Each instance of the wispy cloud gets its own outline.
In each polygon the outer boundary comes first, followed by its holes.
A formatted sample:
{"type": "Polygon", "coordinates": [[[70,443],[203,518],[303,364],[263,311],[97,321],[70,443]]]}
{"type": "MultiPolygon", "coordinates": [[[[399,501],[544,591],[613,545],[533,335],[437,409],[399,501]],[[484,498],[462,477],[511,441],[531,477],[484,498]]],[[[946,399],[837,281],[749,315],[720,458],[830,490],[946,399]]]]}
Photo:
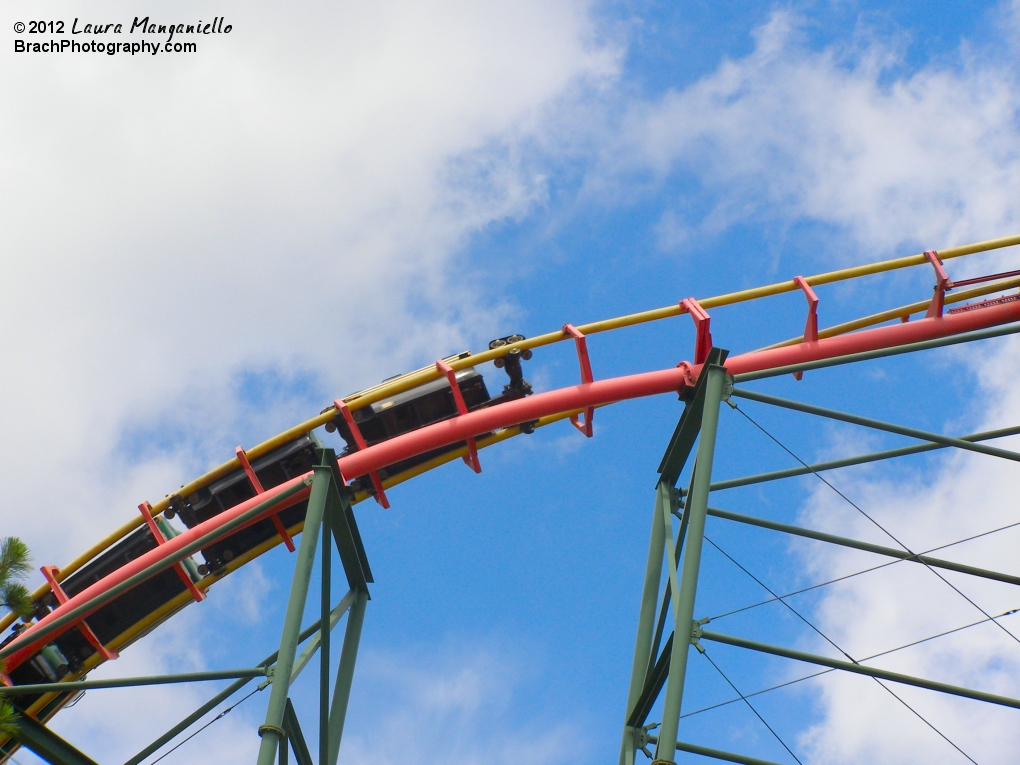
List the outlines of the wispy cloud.
{"type": "Polygon", "coordinates": [[[873,35],[818,50],[807,45],[800,30],[801,18],[791,11],[779,10],[755,33],[756,47],[747,57],[724,60],[714,72],[689,87],[632,108],[622,136],[626,149],[613,154],[616,171],[628,175],[641,168],[659,178],[680,174],[692,178],[713,202],[707,213],[691,214],[681,198],[660,225],[664,245],[681,242],[691,228],[711,234],[739,222],[811,222],[831,226],[837,233],[829,243],[858,258],[861,247],[874,254],[896,252],[906,245],[944,246],[1012,232],[1020,220],[1015,200],[1020,190],[1020,155],[1018,141],[1016,51],[1006,45],[1004,57],[990,58],[963,47],[950,63],[933,63],[904,74],[897,43],[873,35]]]}
{"type": "MultiPolygon", "coordinates": [[[[8,490],[3,516],[45,560],[64,560],[117,524],[145,497],[154,499],[226,455],[244,432],[257,441],[292,424],[299,405],[315,405],[488,336],[513,306],[478,279],[486,267],[460,258],[466,239],[491,223],[520,215],[542,199],[544,178],[528,151],[559,107],[614,71],[614,51],[598,40],[585,3],[425,4],[396,0],[370,8],[310,2],[288,12],[229,3],[219,11],[234,22],[231,35],[203,41],[200,54],[171,61],[99,57],[18,58],[0,80],[0,92],[11,106],[0,120],[0,160],[9,179],[0,205],[8,252],[0,294],[4,369],[0,392],[12,405],[0,412],[0,473],[8,490]],[[277,376],[288,389],[254,403],[239,381],[250,375],[277,376]],[[53,437],[60,440],[60,471],[49,470],[53,437]]],[[[104,6],[105,15],[130,19],[137,9],[120,2],[104,6]]],[[[201,16],[199,5],[186,3],[173,14],[201,16]]]]}
{"type": "MultiPolygon", "coordinates": [[[[683,197],[661,223],[663,245],[681,241],[693,230],[711,233],[748,220],[828,226],[836,254],[900,252],[903,246],[941,246],[1014,233],[1020,228],[1020,81],[1016,78],[1016,41],[1006,32],[996,55],[979,56],[963,46],[954,60],[903,71],[895,44],[874,38],[813,50],[801,36],[797,15],[779,10],[756,34],[756,48],[746,57],[724,61],[715,72],[687,88],[633,108],[616,169],[621,176],[641,170],[661,179],[687,175],[712,196],[711,209],[697,217],[681,215],[683,197]]],[[[1010,464],[984,456],[943,454],[932,459],[924,471],[896,473],[857,471],[847,490],[852,499],[913,550],[934,547],[1017,520],[1010,497],[1015,476],[1010,464]]],[[[853,656],[865,656],[982,618],[981,612],[924,567],[903,563],[827,588],[816,612],[822,629],[853,656]]],[[[956,762],[964,759],[871,679],[831,674],[816,682],[822,717],[800,740],[814,763],[956,762]]],[[[1020,673],[1020,644],[995,626],[987,624],[876,661],[880,666],[1012,696],[1020,673]]],[[[897,686],[897,692],[980,763],[1012,763],[1019,739],[1009,710],[897,686]]],[[[1020,399],[1010,384],[1020,351],[1017,343],[1004,343],[994,353],[966,351],[979,387],[968,412],[954,415],[992,429],[1020,421],[1020,399]]],[[[894,542],[829,489],[820,486],[803,509],[804,524],[895,546],[894,542]]],[[[944,556],[992,569],[1015,570],[1015,531],[952,548],[944,556]]],[[[865,553],[795,545],[813,577],[824,579],[875,563],[865,553]]],[[[989,613],[998,614],[1020,605],[1008,586],[954,575],[945,576],[989,613]]],[[[837,430],[830,451],[845,451],[845,435],[837,430]]],[[[971,268],[994,267],[998,254],[971,268]]],[[[1020,636],[1020,626],[1003,623],[1020,636]]],[[[816,651],[832,650],[819,641],[816,651]]]]}
{"type": "Polygon", "coordinates": [[[374,721],[370,731],[363,725],[345,739],[344,755],[352,763],[399,763],[411,760],[425,765],[455,761],[480,765],[509,765],[516,763],[584,762],[588,753],[580,721],[555,717],[543,722],[535,710],[528,710],[529,686],[542,680],[518,651],[505,644],[448,644],[402,655],[370,651],[359,668],[358,686],[361,705],[356,716],[374,721]]]}

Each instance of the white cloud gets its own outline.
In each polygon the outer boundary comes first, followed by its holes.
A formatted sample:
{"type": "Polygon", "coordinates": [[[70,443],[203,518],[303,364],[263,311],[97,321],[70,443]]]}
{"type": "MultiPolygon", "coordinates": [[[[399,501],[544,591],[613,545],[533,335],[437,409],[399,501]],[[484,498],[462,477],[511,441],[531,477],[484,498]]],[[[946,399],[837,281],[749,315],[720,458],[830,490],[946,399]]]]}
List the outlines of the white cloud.
{"type": "MultiPolygon", "coordinates": [[[[895,480],[842,480],[852,499],[914,551],[928,549],[1016,521],[1010,490],[1015,468],[1004,461],[979,455],[943,455],[933,470],[908,469],[895,480]]],[[[821,629],[857,659],[982,619],[982,614],[923,566],[902,563],[830,587],[818,610],[821,629]]],[[[955,761],[951,750],[871,680],[830,676],[819,682],[824,720],[813,727],[804,740],[818,762],[854,762],[955,761]]],[[[1010,696],[1020,675],[1020,645],[993,625],[987,624],[876,660],[876,666],[1010,696]]],[[[901,695],[974,758],[981,763],[1011,762],[1017,743],[1011,710],[907,688],[901,695]]],[[[897,546],[828,489],[819,488],[804,515],[805,524],[897,546]]],[[[993,570],[1015,571],[1016,529],[934,553],[941,557],[993,570]]],[[[1020,597],[1012,586],[941,571],[946,578],[989,613],[997,615],[1020,606],[1020,597]]],[[[820,580],[875,564],[873,557],[847,551],[816,548],[804,553],[813,576],[820,580]]],[[[982,428],[1017,422],[1020,406],[1000,378],[981,390],[991,406],[982,428]]],[[[1019,354],[1015,345],[1002,354],[1003,363],[1016,363],[1019,354]]],[[[1011,616],[1002,622],[1015,634],[1020,634],[1020,624],[1011,616]]],[[[1020,444],[1014,437],[996,444],[1016,450],[1020,444]]]]}
{"type": "MultiPolygon", "coordinates": [[[[616,171],[622,175],[641,169],[659,178],[688,173],[713,196],[713,208],[696,225],[709,234],[739,221],[824,224],[836,232],[830,248],[859,262],[864,250],[873,258],[919,245],[942,246],[1005,235],[1020,230],[1020,86],[1015,73],[1015,49],[997,60],[963,51],[955,62],[932,64],[904,73],[895,50],[874,38],[852,48],[811,49],[800,37],[796,16],[778,11],[757,33],[755,51],[743,58],[724,61],[717,70],[691,86],[632,109],[616,171]]],[[[895,484],[874,470],[859,471],[850,486],[852,498],[915,550],[933,547],[1015,520],[1015,465],[985,456],[942,454],[930,471],[898,474],[895,484]]],[[[904,563],[828,588],[816,614],[822,630],[857,658],[981,618],[981,614],[923,567],[904,563]]],[[[814,763],[956,762],[964,759],[869,679],[829,674],[815,682],[822,718],[800,739],[814,763]]],[[[990,624],[876,660],[878,666],[1014,696],[1020,674],[1020,645],[990,624]]],[[[894,689],[982,764],[1014,762],[1018,743],[1013,711],[908,688],[894,689]]],[[[1020,422],[1020,397],[1011,385],[1020,350],[1014,341],[984,354],[974,408],[958,420],[980,420],[977,430],[1020,422]]],[[[892,545],[888,539],[827,488],[819,488],[802,512],[805,525],[892,545]]],[[[988,568],[1015,571],[1015,531],[953,548],[943,556],[988,568]]],[[[873,555],[795,545],[793,549],[806,561],[813,579],[821,580],[874,564],[873,555]]],[[[947,573],[946,577],[992,614],[1020,606],[1010,586],[947,573]]],[[[690,233],[689,215],[668,212],[660,228],[664,245],[690,233]]],[[[1009,257],[998,254],[962,268],[993,268],[1009,257]]],[[[960,351],[973,364],[978,351],[960,351]]],[[[846,444],[832,443],[832,451],[842,452],[846,444]]],[[[1018,449],[1017,438],[1000,445],[1018,449]]],[[[832,652],[820,642],[813,649],[832,652]]]]}
{"type": "Polygon", "coordinates": [[[370,729],[361,725],[345,738],[341,755],[350,763],[396,764],[410,760],[425,765],[454,761],[476,765],[508,765],[520,763],[586,762],[591,752],[586,752],[580,725],[559,720],[540,722],[527,707],[527,683],[539,681],[518,651],[503,645],[493,648],[449,644],[438,649],[430,648],[413,655],[392,655],[369,650],[360,665],[354,693],[361,698],[357,715],[374,721],[370,729]],[[523,716],[531,722],[519,722],[523,716]]]}
{"type": "MultiPolygon", "coordinates": [[[[142,498],[152,499],[230,455],[234,443],[265,438],[313,413],[337,396],[489,337],[514,307],[481,279],[489,264],[466,263],[460,253],[470,237],[492,223],[522,215],[544,199],[545,178],[534,151],[555,114],[616,73],[617,53],[599,37],[583,0],[470,3],[395,0],[373,4],[310,2],[276,8],[227,1],[215,10],[234,24],[230,35],[199,38],[196,55],[142,57],[71,54],[11,55],[0,78],[0,165],[6,182],[0,194],[0,221],[5,237],[0,297],[0,397],[0,476],[5,488],[0,527],[27,540],[39,563],[62,563],[129,518],[142,498]],[[245,374],[273,384],[257,412],[245,409],[245,374]]],[[[163,688],[90,694],[56,726],[104,761],[129,755],[203,697],[191,689],[163,688]],[[122,735],[125,709],[147,710],[131,716],[132,736],[122,735]]],[[[182,632],[196,615],[177,617],[105,671],[146,674],[203,660],[203,644],[182,632]],[[172,646],[178,637],[196,653],[182,658],[172,646]]],[[[238,739],[236,714],[205,738],[204,760],[247,762],[250,752],[231,749],[237,739],[253,745],[252,725],[238,739]]],[[[186,2],[154,12],[154,21],[194,21],[210,12],[207,4],[186,2]]],[[[140,9],[121,1],[104,3],[100,20],[129,22],[140,9]]],[[[8,20],[36,18],[38,7],[21,1],[5,8],[8,20]]],[[[76,4],[57,2],[46,14],[69,20],[82,11],[76,4]]]]}
{"type": "MultiPolygon", "coordinates": [[[[457,256],[466,239],[492,222],[522,214],[543,197],[544,180],[528,153],[557,109],[615,70],[615,52],[598,41],[584,2],[428,3],[396,1],[368,6],[312,2],[277,10],[229,3],[218,11],[234,22],[231,34],[200,39],[198,54],[151,58],[72,54],[13,57],[0,82],[6,108],[0,120],[0,163],[7,178],[0,207],[5,236],[4,278],[0,285],[2,393],[0,472],[7,491],[3,521],[47,561],[65,559],[124,519],[142,498],[153,498],[225,456],[242,431],[259,440],[309,415],[308,397],[321,407],[334,397],[487,336],[511,308],[477,279],[483,273],[457,256]],[[255,415],[239,407],[238,374],[280,374],[285,391],[255,415]],[[162,442],[140,467],[128,435],[140,433],[162,442]],[[304,396],[285,388],[304,383],[304,396]]],[[[128,3],[106,3],[102,15],[128,22],[138,10],[128,3]]],[[[174,18],[198,18],[208,9],[190,2],[173,8],[174,18]]],[[[73,18],[75,5],[48,8],[55,17],[73,18]]],[[[34,6],[22,4],[8,15],[27,15],[34,6]]]]}
{"type": "MultiPolygon", "coordinates": [[[[865,39],[816,51],[802,42],[797,15],[779,10],[756,33],[756,49],[745,58],[724,60],[714,72],[684,90],[671,90],[655,102],[635,106],[625,124],[617,171],[630,173],[638,166],[662,178],[671,173],[691,173],[716,204],[697,224],[706,232],[719,231],[734,223],[811,221],[833,226],[838,233],[831,243],[859,262],[862,247],[874,258],[920,244],[941,247],[1015,232],[1020,221],[1015,201],[1020,191],[1017,104],[1018,86],[1013,58],[992,61],[964,52],[951,64],[930,64],[903,75],[898,50],[880,39],[865,39]]],[[[677,232],[687,232],[689,212],[667,212],[661,226],[664,245],[682,240],[677,232]]]]}

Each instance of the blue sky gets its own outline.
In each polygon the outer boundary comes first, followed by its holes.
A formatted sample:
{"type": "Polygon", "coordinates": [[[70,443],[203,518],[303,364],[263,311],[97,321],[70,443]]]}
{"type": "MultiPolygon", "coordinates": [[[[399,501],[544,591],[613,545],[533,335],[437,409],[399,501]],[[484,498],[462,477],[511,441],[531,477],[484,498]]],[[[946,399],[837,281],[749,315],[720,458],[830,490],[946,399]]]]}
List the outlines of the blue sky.
{"type": "MultiPolygon", "coordinates": [[[[0,207],[11,245],[3,303],[5,378],[3,532],[26,538],[41,564],[67,560],[151,499],[354,390],[513,331],[526,335],[834,268],[1020,232],[1018,135],[1020,8],[1014,3],[493,3],[483,6],[392,1],[377,7],[304,3],[276,12],[226,4],[236,31],[182,60],[15,58],[0,79],[10,112],[0,118],[0,152],[13,179],[0,207]],[[61,476],[49,473],[54,442],[60,444],[61,476]]],[[[484,451],[478,477],[458,461],[391,491],[391,511],[365,502],[356,511],[375,577],[341,759],[350,762],[615,762],[626,695],[657,464],[682,407],[667,396],[600,409],[590,442],[564,423],[484,451]]],[[[1017,423],[1020,401],[1007,385],[1020,345],[995,340],[985,348],[947,351],[757,384],[757,389],[954,435],[1017,423]]],[[[967,762],[870,681],[829,678],[757,697],[754,704],[804,763],[967,762]]],[[[933,547],[1012,521],[1009,466],[941,453],[834,475],[832,483],[911,545],[933,547]]],[[[294,557],[277,549],[101,670],[112,675],[242,665],[274,651],[294,557]]],[[[975,620],[974,611],[936,579],[900,565],[791,601],[846,650],[862,656],[975,620]]],[[[54,725],[103,762],[123,760],[213,691],[208,688],[94,692],[54,725]],[[158,710],[125,734],[120,719],[142,706],[158,710]]],[[[710,519],[708,536],[773,589],[787,591],[873,564],[865,554],[843,555],[710,519]]],[[[1008,693],[1020,673],[1020,647],[987,624],[882,665],[1008,693]]],[[[713,505],[889,543],[828,488],[806,478],[713,495],[713,505]]],[[[693,325],[684,317],[590,339],[595,377],[664,368],[693,355],[693,325]]],[[[902,696],[981,765],[1011,761],[1016,723],[1002,712],[907,690],[902,696]]],[[[887,448],[907,441],[740,402],[741,408],[805,461],[887,448]]],[[[715,343],[737,354],[802,332],[804,298],[793,294],[712,312],[715,343]]],[[[932,274],[917,270],[819,289],[822,326],[926,297],[932,274]]],[[[681,738],[786,763],[794,761],[746,707],[736,704],[684,720],[681,738]]],[[[250,762],[265,694],[259,694],[164,761],[250,762]]],[[[796,464],[738,413],[724,407],[715,475],[727,478],[796,464]]],[[[715,615],[764,598],[762,589],[709,545],[695,617],[715,615]]],[[[719,620],[716,629],[810,650],[828,650],[791,614],[775,604],[719,620]]],[[[795,677],[804,667],[712,646],[712,656],[744,693],[795,677]]],[[[572,383],[579,375],[571,345],[537,351],[526,373],[541,391],[572,383]]],[[[695,655],[685,712],[733,696],[709,664],[695,655]]],[[[955,549],[959,560],[1010,569],[1013,536],[955,549]]],[[[995,614],[1020,605],[1006,588],[958,580],[961,588],[995,614]]],[[[952,262],[954,276],[1017,268],[1014,252],[952,262]]],[[[308,732],[315,730],[310,675],[295,694],[308,732]]],[[[109,0],[102,12],[130,19],[135,8],[109,0]]],[[[214,12],[202,3],[185,3],[182,15],[214,12]]],[[[53,13],[82,15],[75,3],[60,3],[53,13]]],[[[15,22],[29,6],[15,3],[4,15],[15,22]]],[[[503,373],[484,368],[492,392],[503,373]]]]}

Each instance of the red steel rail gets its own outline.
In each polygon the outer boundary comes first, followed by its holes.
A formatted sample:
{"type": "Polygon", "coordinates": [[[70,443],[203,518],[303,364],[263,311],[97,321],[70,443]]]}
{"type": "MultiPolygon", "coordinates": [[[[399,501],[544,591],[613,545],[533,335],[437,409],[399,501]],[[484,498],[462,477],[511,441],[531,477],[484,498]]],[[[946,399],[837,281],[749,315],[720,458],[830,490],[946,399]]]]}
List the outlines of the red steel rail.
{"type": "MultiPolygon", "coordinates": [[[[702,366],[683,362],[676,368],[594,381],[538,394],[456,417],[418,429],[340,458],[338,464],[345,478],[350,479],[421,453],[494,430],[513,426],[552,414],[603,405],[623,400],[678,391],[696,381],[702,366]]],[[[738,355],[726,360],[727,371],[734,375],[941,338],[1020,320],[1020,300],[977,310],[871,329],[816,341],[738,355]]]]}
{"type": "MultiPolygon", "coordinates": [[[[9,672],[31,657],[39,649],[65,632],[74,628],[102,604],[41,638],[32,639],[34,635],[71,610],[84,605],[152,565],[172,556],[188,545],[259,505],[304,481],[308,473],[276,486],[217,515],[184,532],[115,570],[81,592],[62,603],[43,618],[30,626],[13,642],[5,647],[5,651],[15,648],[4,660],[5,671],[9,672]]],[[[305,488],[279,504],[269,508],[240,527],[244,528],[307,498],[311,489],[305,488]]]]}
{"type": "MultiPolygon", "coordinates": [[[[369,473],[407,458],[498,429],[510,427],[546,416],[635,398],[679,391],[695,383],[703,365],[683,362],[675,368],[582,383],[467,413],[399,436],[338,459],[338,466],[346,479],[369,473]]],[[[726,370],[734,375],[927,341],[1020,321],[1020,300],[969,311],[857,332],[805,343],[747,353],[727,359],[726,370]]],[[[32,656],[34,652],[88,615],[62,626],[57,632],[33,640],[33,634],[65,614],[105,592],[281,492],[305,479],[308,474],[283,483],[198,525],[118,569],[53,610],[4,649],[8,671],[32,656]]],[[[307,488],[286,501],[290,505],[308,496],[307,488]]],[[[277,506],[250,520],[251,524],[283,508],[277,506]]]]}

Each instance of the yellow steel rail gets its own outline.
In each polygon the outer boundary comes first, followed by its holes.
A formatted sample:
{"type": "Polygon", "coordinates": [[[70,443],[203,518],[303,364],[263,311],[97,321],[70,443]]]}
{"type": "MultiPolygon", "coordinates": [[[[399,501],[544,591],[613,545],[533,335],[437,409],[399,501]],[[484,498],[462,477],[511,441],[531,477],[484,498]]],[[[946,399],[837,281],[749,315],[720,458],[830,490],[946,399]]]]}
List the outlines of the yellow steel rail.
{"type": "MultiPolygon", "coordinates": [[[[439,378],[440,373],[431,365],[343,399],[352,411],[439,378]]],[[[806,282],[812,286],[832,283],[928,263],[923,253],[829,272],[807,277],[806,282]]],[[[479,353],[452,360],[448,364],[456,371],[499,358],[512,349],[526,350],[556,343],[568,338],[560,331],[554,331],[479,353]]],[[[576,328],[586,335],[598,333],[681,315],[685,311],[678,304],[581,325],[576,328]]],[[[707,298],[699,301],[705,309],[735,304],[800,289],[793,280],[707,298]]],[[[249,458],[256,458],[289,441],[332,420],[336,411],[328,410],[249,450],[249,458]]],[[[943,260],[1020,244],[1020,234],[938,251],[943,260]]],[[[240,467],[236,458],[223,464],[181,488],[176,494],[185,496],[240,467]]],[[[153,505],[153,513],[161,513],[169,504],[169,497],[153,505]]],[[[132,529],[144,522],[140,518],[131,522],[132,529]]]]}
{"type": "MultiPolygon", "coordinates": [[[[108,643],[106,647],[118,651],[142,638],[161,623],[186,606],[195,601],[189,592],[183,591],[162,606],[134,624],[108,643]]],[[[231,573],[283,542],[277,534],[269,539],[231,560],[220,572],[207,575],[196,583],[196,587],[204,591],[231,573]]],[[[443,454],[386,479],[383,483],[385,488],[395,486],[443,464],[454,461],[468,453],[467,446],[443,454]]],[[[506,429],[476,440],[476,448],[482,449],[504,441],[520,433],[520,426],[506,429]]],[[[72,682],[81,678],[98,665],[101,659],[97,652],[84,661],[81,669],[60,678],[60,682],[72,682]]],[[[25,711],[31,715],[36,715],[47,707],[61,693],[49,693],[41,696],[25,711]]],[[[582,409],[539,418],[534,427],[539,428],[581,413],[582,409]]],[[[303,520],[288,528],[288,535],[295,536],[303,531],[303,520]]],[[[366,491],[356,493],[353,503],[358,503],[372,496],[366,491]]],[[[7,740],[0,736],[0,746],[7,740]]],[[[13,618],[0,628],[4,630],[13,618]]]]}
{"type": "MultiPolygon", "coordinates": [[[[352,411],[439,378],[440,374],[433,366],[428,366],[352,395],[344,399],[352,411]]],[[[928,262],[922,253],[833,271],[806,277],[805,281],[812,286],[828,284],[924,264],[928,262]]],[[[457,371],[504,356],[512,349],[526,350],[553,344],[569,338],[560,331],[554,331],[472,355],[462,355],[449,361],[450,367],[457,371]]],[[[576,326],[581,333],[589,335],[681,315],[686,311],[677,304],[576,326]]],[[[698,300],[705,309],[731,305],[798,290],[799,286],[793,279],[698,300]]],[[[337,412],[331,408],[247,450],[248,458],[255,459],[292,440],[333,420],[337,412]]],[[[82,567],[97,555],[144,523],[140,514],[92,546],[59,570],[57,577],[61,581],[82,567]]],[[[937,251],[941,259],[945,260],[1020,244],[1020,234],[937,251]]],[[[905,309],[914,314],[922,302],[833,327],[819,333],[820,338],[830,336],[900,316],[905,309]]],[[[175,495],[184,497],[239,468],[240,464],[235,457],[179,488],[175,495]]],[[[170,495],[152,505],[153,515],[164,512],[171,502],[170,495]]],[[[50,590],[44,583],[31,594],[36,601],[50,590]]],[[[14,621],[13,615],[9,614],[0,621],[0,632],[14,621]]],[[[966,292],[946,297],[946,302],[958,302],[966,292]]],[[[511,436],[495,434],[502,440],[511,436]]],[[[799,341],[794,339],[782,344],[792,344],[799,341]]]]}
{"type": "MultiPolygon", "coordinates": [[[[823,339],[886,322],[897,318],[901,319],[927,310],[931,303],[931,298],[843,323],[818,331],[818,338],[823,339]]],[[[975,288],[945,295],[944,304],[948,305],[961,302],[1000,291],[1020,287],[1020,278],[1013,278],[989,283],[975,288]]],[[[796,337],[758,349],[766,350],[798,344],[804,341],[802,337],[796,337]]]]}

